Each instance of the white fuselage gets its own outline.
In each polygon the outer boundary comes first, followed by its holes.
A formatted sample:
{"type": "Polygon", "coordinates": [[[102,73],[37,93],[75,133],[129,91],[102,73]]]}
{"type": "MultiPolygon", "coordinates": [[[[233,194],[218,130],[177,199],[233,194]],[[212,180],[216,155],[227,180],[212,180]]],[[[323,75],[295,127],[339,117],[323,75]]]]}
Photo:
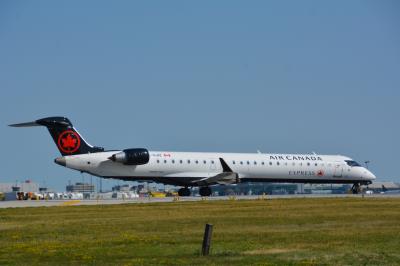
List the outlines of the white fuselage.
{"type": "Polygon", "coordinates": [[[290,154],[211,153],[189,152],[176,152],[150,151],[150,159],[148,163],[143,165],[127,165],[109,160],[109,157],[121,151],[108,151],[95,153],[65,156],[65,166],[70,168],[102,177],[129,180],[151,180],[163,183],[181,185],[190,185],[193,180],[199,180],[220,174],[223,170],[220,158],[224,160],[233,172],[237,173],[240,180],[243,181],[317,183],[351,183],[370,184],[375,177],[368,169],[360,166],[353,166],[345,161],[353,161],[352,159],[344,156],[336,155],[290,154]]]}

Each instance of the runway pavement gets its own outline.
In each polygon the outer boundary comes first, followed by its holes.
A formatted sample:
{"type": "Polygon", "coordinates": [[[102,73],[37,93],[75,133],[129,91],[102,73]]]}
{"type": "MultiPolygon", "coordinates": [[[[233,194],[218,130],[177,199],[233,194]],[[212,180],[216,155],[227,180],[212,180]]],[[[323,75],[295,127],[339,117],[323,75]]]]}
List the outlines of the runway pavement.
{"type": "Polygon", "coordinates": [[[324,195],[314,194],[297,194],[295,195],[276,195],[254,196],[232,196],[200,197],[182,197],[150,198],[141,198],[125,200],[115,199],[84,200],[38,200],[6,201],[0,201],[0,208],[9,208],[32,207],[41,207],[64,206],[93,205],[129,204],[140,204],[166,202],[201,201],[230,200],[264,200],[275,199],[298,198],[363,198],[361,197],[370,198],[384,198],[391,197],[400,198],[400,194],[380,194],[364,195],[360,194],[356,195],[350,194],[328,194],[324,195]]]}

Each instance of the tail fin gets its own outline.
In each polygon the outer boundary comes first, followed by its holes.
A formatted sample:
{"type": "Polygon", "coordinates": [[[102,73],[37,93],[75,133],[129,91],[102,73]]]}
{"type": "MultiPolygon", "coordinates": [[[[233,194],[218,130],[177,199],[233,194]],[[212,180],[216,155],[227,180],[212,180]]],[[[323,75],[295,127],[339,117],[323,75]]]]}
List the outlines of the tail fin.
{"type": "Polygon", "coordinates": [[[85,141],[73,126],[69,119],[65,117],[48,117],[31,122],[9,125],[15,127],[23,127],[42,126],[46,126],[51,135],[60,152],[63,156],[68,155],[91,153],[100,152],[104,151],[104,148],[92,146],[85,141]]]}

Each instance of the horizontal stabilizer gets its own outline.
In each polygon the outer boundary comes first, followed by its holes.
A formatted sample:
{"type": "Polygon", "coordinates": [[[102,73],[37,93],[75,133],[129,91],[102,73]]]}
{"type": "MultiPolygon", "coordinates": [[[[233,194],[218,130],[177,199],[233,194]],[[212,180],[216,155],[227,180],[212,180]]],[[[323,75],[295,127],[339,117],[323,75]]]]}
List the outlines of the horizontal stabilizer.
{"type": "Polygon", "coordinates": [[[13,127],[26,127],[41,126],[40,124],[39,124],[35,121],[31,122],[28,122],[15,124],[11,124],[8,126],[13,127]]]}

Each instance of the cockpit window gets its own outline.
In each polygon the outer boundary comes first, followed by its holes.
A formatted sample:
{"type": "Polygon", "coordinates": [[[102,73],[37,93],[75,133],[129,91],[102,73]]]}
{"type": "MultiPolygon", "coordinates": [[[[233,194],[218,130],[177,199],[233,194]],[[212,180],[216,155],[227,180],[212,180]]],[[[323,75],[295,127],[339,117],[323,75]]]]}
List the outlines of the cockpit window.
{"type": "Polygon", "coordinates": [[[347,164],[348,165],[352,167],[361,167],[361,165],[355,161],[349,160],[345,160],[345,161],[347,164]]]}

